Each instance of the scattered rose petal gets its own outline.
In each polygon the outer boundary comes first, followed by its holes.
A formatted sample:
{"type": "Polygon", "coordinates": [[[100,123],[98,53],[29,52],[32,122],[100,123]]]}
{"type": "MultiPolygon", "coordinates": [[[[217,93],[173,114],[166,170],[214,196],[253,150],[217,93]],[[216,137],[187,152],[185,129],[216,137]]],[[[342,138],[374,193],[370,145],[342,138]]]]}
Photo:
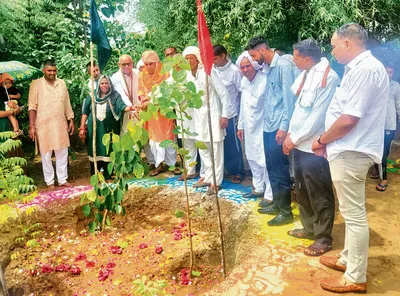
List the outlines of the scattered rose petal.
{"type": "Polygon", "coordinates": [[[86,260],[87,256],[83,253],[80,253],[80,255],[79,253],[75,259],[75,261],[77,261],[86,260]]]}
{"type": "Polygon", "coordinates": [[[55,271],[58,272],[65,272],[69,271],[71,267],[69,266],[71,265],[65,264],[59,264],[59,265],[55,267],[55,271]]]}
{"type": "Polygon", "coordinates": [[[42,273],[49,273],[53,272],[53,270],[52,266],[45,264],[47,265],[43,265],[42,268],[42,273]]]}
{"type": "Polygon", "coordinates": [[[143,249],[148,248],[148,245],[146,243],[142,243],[139,245],[139,249],[143,249]]]}
{"type": "Polygon", "coordinates": [[[121,248],[118,246],[111,246],[110,249],[111,253],[114,254],[121,254],[122,252],[122,248],[121,248]]]}
{"type": "Polygon", "coordinates": [[[115,267],[116,266],[115,262],[108,262],[106,266],[106,269],[111,269],[115,267]]]}
{"type": "Polygon", "coordinates": [[[163,247],[161,246],[156,246],[155,249],[155,253],[157,254],[161,254],[163,251],[163,247]]]}
{"type": "Polygon", "coordinates": [[[105,281],[109,276],[113,274],[113,270],[109,269],[104,269],[103,271],[103,269],[99,271],[98,277],[99,281],[105,281]]]}
{"type": "Polygon", "coordinates": [[[95,262],[93,261],[86,261],[86,268],[90,268],[95,266],[95,262]]]}
{"type": "Polygon", "coordinates": [[[72,267],[71,265],[70,273],[73,275],[79,275],[81,272],[81,270],[79,266],[73,265],[72,267]]]}
{"type": "Polygon", "coordinates": [[[181,240],[182,238],[182,234],[180,233],[176,233],[178,232],[174,233],[174,240],[181,240]]]}

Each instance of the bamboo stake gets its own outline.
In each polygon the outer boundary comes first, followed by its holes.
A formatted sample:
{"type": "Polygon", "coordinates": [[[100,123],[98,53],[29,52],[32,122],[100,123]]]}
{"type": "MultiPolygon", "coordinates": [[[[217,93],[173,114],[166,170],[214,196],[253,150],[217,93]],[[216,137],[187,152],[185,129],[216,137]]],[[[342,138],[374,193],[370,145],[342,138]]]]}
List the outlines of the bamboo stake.
{"type": "Polygon", "coordinates": [[[217,210],[219,231],[221,246],[221,261],[223,272],[224,277],[226,277],[225,253],[224,246],[224,239],[222,223],[220,209],[218,196],[218,192],[216,182],[215,163],[214,158],[213,137],[211,121],[210,101],[209,96],[209,83],[208,79],[209,79],[208,75],[206,75],[206,84],[205,88],[207,108],[208,118],[209,131],[210,137],[210,149],[212,169],[213,178],[213,182],[215,194],[217,210]]]}
{"type": "Polygon", "coordinates": [[[93,158],[95,174],[97,175],[98,171],[97,165],[97,161],[96,156],[97,158],[96,147],[96,117],[95,113],[94,92],[94,76],[93,69],[94,65],[93,50],[93,44],[94,43],[90,42],[90,49],[91,69],[91,103],[92,109],[93,129],[93,139],[92,143],[93,147],[93,158]]]}
{"type": "MultiPolygon", "coordinates": [[[[192,277],[192,273],[194,262],[193,242],[192,241],[192,230],[190,212],[189,198],[188,194],[187,179],[187,170],[185,157],[183,155],[182,159],[183,171],[184,182],[186,201],[186,209],[188,224],[189,233],[190,249],[190,266],[189,277],[192,277]]],[[[183,120],[183,115],[181,109],[179,107],[181,125],[182,129],[182,148],[185,149],[185,134],[183,130],[184,129],[183,120]]]]}

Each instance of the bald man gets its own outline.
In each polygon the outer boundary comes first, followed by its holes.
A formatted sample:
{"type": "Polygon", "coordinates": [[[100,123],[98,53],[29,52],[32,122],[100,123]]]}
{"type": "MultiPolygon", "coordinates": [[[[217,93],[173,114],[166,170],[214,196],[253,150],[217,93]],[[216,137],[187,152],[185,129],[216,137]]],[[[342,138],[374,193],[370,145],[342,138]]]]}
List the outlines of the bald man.
{"type": "MultiPolygon", "coordinates": [[[[120,56],[118,64],[119,68],[117,72],[112,75],[111,79],[113,84],[115,88],[120,94],[124,102],[128,106],[135,105],[139,105],[138,96],[138,92],[139,70],[132,68],[134,67],[134,63],[130,55],[125,54],[120,56]]],[[[125,112],[123,120],[122,133],[125,133],[127,130],[127,125],[130,119],[130,116],[128,112],[125,112]]]]}

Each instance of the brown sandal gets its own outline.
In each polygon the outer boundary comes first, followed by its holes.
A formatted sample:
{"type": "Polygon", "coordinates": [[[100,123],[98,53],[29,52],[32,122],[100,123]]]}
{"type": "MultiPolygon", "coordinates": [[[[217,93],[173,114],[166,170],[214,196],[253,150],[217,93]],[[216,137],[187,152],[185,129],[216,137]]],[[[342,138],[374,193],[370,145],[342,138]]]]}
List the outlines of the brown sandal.
{"type": "Polygon", "coordinates": [[[322,255],[326,253],[327,252],[332,250],[332,245],[323,244],[319,243],[315,243],[311,245],[304,250],[304,254],[308,256],[317,257],[322,255]]]}
{"type": "Polygon", "coordinates": [[[161,173],[165,172],[165,171],[162,165],[159,166],[159,167],[154,170],[154,171],[150,173],[150,176],[153,177],[159,175],[161,173]]]}
{"type": "Polygon", "coordinates": [[[193,184],[193,188],[194,188],[208,187],[212,184],[204,182],[199,180],[197,183],[193,184]]]}
{"type": "Polygon", "coordinates": [[[235,175],[232,180],[232,183],[236,184],[240,184],[243,180],[243,177],[240,175],[235,175]]]}
{"type": "MultiPolygon", "coordinates": [[[[196,178],[196,174],[192,174],[194,175],[188,175],[186,176],[186,180],[195,179],[196,178]]],[[[184,181],[184,176],[182,176],[178,178],[178,181],[184,181]]]]}
{"type": "Polygon", "coordinates": [[[308,233],[303,229],[293,229],[288,231],[287,234],[293,237],[301,239],[308,239],[313,240],[314,238],[314,236],[308,233]]]}

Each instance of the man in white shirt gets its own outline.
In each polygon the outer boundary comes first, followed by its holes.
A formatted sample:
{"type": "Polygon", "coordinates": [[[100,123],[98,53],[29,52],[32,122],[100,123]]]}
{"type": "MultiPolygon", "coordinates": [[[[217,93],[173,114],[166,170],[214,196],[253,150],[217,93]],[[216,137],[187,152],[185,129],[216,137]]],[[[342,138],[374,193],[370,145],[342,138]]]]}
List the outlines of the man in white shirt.
{"type": "Polygon", "coordinates": [[[313,142],[312,149],[317,156],[327,154],[333,183],[335,187],[339,204],[339,209],[345,221],[346,227],[344,248],[339,259],[335,257],[321,257],[319,262],[328,267],[345,272],[344,277],[322,280],[321,287],[326,290],[337,293],[352,292],[365,293],[367,289],[366,282],[366,277],[368,256],[369,232],[365,202],[365,181],[368,170],[374,162],[380,163],[382,158],[384,138],[384,129],[389,92],[389,78],[383,65],[366,49],[365,45],[368,38],[367,33],[360,25],[352,23],[341,26],[333,35],[331,40],[332,54],[338,62],[345,65],[345,71],[340,85],[337,89],[326,114],[325,131],[320,137],[313,142]]]}
{"type": "Polygon", "coordinates": [[[294,45],[293,61],[299,69],[303,71],[295,81],[292,87],[292,91],[297,97],[294,111],[290,123],[288,134],[283,145],[283,151],[287,156],[293,149],[294,161],[296,198],[299,206],[302,229],[295,229],[288,231],[289,235],[299,238],[315,239],[315,242],[304,250],[304,254],[308,256],[319,256],[332,249],[332,243],[333,239],[331,235],[334,221],[335,205],[332,184],[328,161],[324,158],[316,156],[311,150],[312,142],[324,131],[325,115],[340,80],[338,75],[331,68],[328,60],[322,57],[320,45],[314,39],[310,38],[299,42],[294,45]]]}
{"type": "MultiPolygon", "coordinates": [[[[118,65],[120,70],[112,75],[111,79],[114,86],[121,96],[124,102],[128,106],[137,105],[139,104],[138,97],[138,88],[139,70],[133,68],[134,64],[132,58],[128,54],[124,54],[120,56],[118,65]]],[[[125,133],[127,130],[127,126],[129,121],[132,117],[131,113],[125,112],[123,120],[123,125],[120,133],[125,133]]]]}
{"type": "Polygon", "coordinates": [[[98,79],[99,79],[101,75],[100,70],[95,60],[93,64],[93,68],[92,70],[91,63],[90,61],[87,65],[87,68],[88,74],[90,77],[88,81],[88,87],[90,91],[92,86],[92,81],[91,76],[93,71],[94,85],[94,91],[96,91],[98,84],[98,79]]]}
{"type": "Polygon", "coordinates": [[[227,50],[221,45],[213,45],[214,53],[214,65],[213,67],[218,76],[222,81],[228,92],[228,123],[226,127],[226,136],[224,142],[224,159],[225,167],[229,173],[233,176],[232,183],[241,183],[244,177],[244,168],[241,144],[236,135],[237,133],[237,126],[240,103],[240,87],[242,76],[239,70],[236,66],[227,56],[227,50]]]}

